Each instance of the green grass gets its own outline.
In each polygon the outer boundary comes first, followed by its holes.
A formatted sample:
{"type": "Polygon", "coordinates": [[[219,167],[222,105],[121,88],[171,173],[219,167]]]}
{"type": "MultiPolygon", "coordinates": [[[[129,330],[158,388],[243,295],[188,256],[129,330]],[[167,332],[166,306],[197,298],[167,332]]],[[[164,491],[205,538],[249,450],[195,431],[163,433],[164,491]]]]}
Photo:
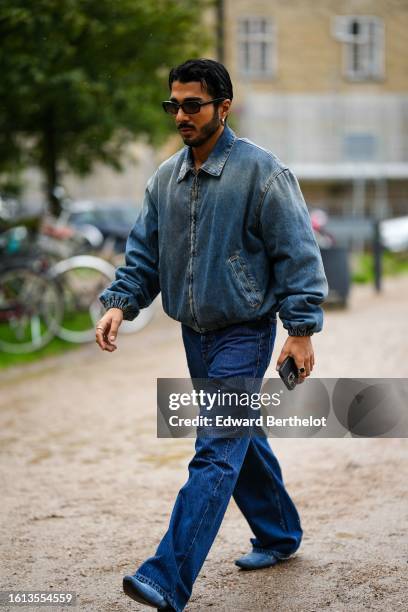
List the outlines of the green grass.
{"type": "MultiPolygon", "coordinates": [[[[0,352],[0,369],[9,367],[14,365],[18,365],[38,361],[46,357],[63,353],[81,346],[81,344],[71,343],[56,337],[52,341],[40,350],[28,353],[20,354],[15,354],[0,352]]],[[[71,330],[82,330],[88,328],[90,321],[89,313],[82,312],[75,315],[75,317],[71,316],[64,317],[64,323],[66,327],[71,330]]],[[[5,340],[8,335],[3,328],[1,336],[5,340]]]]}
{"type": "Polygon", "coordinates": [[[62,324],[63,324],[64,328],[68,329],[72,331],[79,331],[86,330],[93,326],[93,323],[91,317],[88,312],[70,312],[64,313],[62,324]]]}
{"type": "MultiPolygon", "coordinates": [[[[374,261],[372,253],[359,253],[353,258],[352,256],[352,281],[359,284],[368,283],[374,283],[374,261]]],[[[405,253],[401,254],[393,253],[385,251],[382,257],[382,275],[388,277],[408,273],[408,254],[405,253]]]]}

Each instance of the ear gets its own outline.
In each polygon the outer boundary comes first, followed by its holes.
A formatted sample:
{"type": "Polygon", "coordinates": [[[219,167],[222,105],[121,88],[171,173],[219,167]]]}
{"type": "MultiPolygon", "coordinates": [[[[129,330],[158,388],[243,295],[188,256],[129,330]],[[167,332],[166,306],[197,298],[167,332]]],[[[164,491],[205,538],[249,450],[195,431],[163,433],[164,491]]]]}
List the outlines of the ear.
{"type": "Polygon", "coordinates": [[[221,103],[220,107],[221,111],[220,115],[222,119],[223,118],[226,119],[230,109],[232,102],[230,99],[226,99],[221,103]]]}
{"type": "Polygon", "coordinates": [[[221,107],[224,113],[227,113],[229,110],[232,103],[233,102],[229,99],[226,99],[222,102],[221,107]]]}

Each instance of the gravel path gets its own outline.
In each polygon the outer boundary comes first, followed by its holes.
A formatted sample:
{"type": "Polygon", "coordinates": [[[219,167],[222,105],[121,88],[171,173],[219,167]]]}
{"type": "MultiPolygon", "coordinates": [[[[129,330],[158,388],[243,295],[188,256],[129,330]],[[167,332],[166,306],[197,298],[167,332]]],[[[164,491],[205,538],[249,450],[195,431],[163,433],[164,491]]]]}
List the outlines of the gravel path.
{"type": "MultiPolygon", "coordinates": [[[[158,311],[154,322],[138,335],[119,337],[119,349],[113,354],[99,352],[95,344],[30,366],[13,368],[0,374],[0,426],[2,462],[1,485],[2,495],[0,537],[2,589],[72,590],[78,594],[78,610],[104,612],[148,610],[122,595],[121,579],[153,552],[165,530],[176,493],[184,483],[195,440],[157,440],[155,426],[156,377],[188,377],[179,325],[158,311]]],[[[361,610],[403,611],[407,610],[408,510],[407,479],[408,440],[394,439],[274,439],[270,441],[280,461],[287,486],[299,509],[305,534],[301,548],[292,559],[273,568],[247,574],[235,567],[232,560],[249,549],[250,530],[233,501],[229,506],[223,524],[196,583],[187,611],[276,611],[361,610]]],[[[313,337],[316,357],[315,377],[408,377],[406,327],[408,299],[408,277],[386,280],[383,293],[377,296],[371,287],[355,288],[348,311],[327,311],[324,332],[313,337]]],[[[274,367],[286,334],[280,325],[269,376],[277,376],[274,367]]]]}

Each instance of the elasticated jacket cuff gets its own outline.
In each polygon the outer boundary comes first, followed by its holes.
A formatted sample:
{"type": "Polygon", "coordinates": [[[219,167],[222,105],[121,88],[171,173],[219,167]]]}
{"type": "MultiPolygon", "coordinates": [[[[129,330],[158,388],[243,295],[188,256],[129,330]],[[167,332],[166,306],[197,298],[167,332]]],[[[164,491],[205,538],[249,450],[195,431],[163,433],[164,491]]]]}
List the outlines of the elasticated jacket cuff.
{"type": "Polygon", "coordinates": [[[314,328],[308,327],[302,327],[294,328],[290,327],[292,328],[288,328],[288,335],[291,336],[298,336],[300,337],[305,336],[309,336],[313,335],[314,332],[311,330],[314,328]]]}
{"type": "Polygon", "coordinates": [[[139,309],[136,305],[129,304],[129,300],[125,297],[112,295],[108,297],[101,295],[99,299],[105,308],[107,310],[111,308],[120,308],[123,312],[123,316],[124,320],[133,320],[139,313],[139,309]]]}

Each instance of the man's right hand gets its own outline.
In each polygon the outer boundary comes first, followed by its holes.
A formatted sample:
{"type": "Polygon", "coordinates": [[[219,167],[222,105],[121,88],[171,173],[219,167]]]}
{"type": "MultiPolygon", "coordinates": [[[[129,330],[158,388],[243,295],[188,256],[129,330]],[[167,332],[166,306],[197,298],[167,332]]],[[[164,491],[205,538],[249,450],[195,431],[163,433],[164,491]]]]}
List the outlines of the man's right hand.
{"type": "Polygon", "coordinates": [[[119,308],[110,308],[98,322],[96,325],[96,342],[102,350],[106,350],[110,352],[115,351],[117,347],[114,343],[116,339],[118,330],[123,320],[123,311],[119,308]]]}

